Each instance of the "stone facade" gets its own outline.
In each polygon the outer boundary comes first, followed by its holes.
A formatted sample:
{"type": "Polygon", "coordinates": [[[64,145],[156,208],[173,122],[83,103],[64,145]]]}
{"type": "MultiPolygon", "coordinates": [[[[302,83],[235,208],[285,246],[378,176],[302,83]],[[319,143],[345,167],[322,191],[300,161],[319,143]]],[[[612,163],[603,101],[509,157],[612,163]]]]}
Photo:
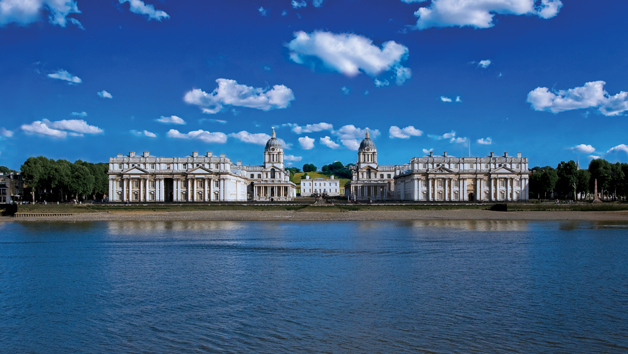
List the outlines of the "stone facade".
{"type": "Polygon", "coordinates": [[[234,164],[226,155],[215,156],[210,152],[200,157],[196,151],[190,157],[151,157],[148,151],[139,156],[132,152],[127,156],[119,155],[109,160],[109,202],[212,202],[235,201],[292,201],[296,194],[296,185],[289,180],[289,172],[285,170],[283,160],[283,149],[273,130],[272,138],[268,140],[264,152],[264,164],[260,166],[247,166],[238,161],[234,164]]]}
{"type": "Polygon", "coordinates": [[[301,180],[301,196],[306,197],[310,196],[315,193],[319,194],[326,194],[329,196],[340,196],[340,181],[331,176],[330,179],[321,178],[311,179],[307,175],[306,178],[301,180]]]}
{"type": "Polygon", "coordinates": [[[7,175],[0,174],[0,204],[8,204],[17,201],[22,200],[23,194],[23,185],[20,173],[11,173],[7,175]]]}
{"type": "Polygon", "coordinates": [[[436,156],[432,153],[428,156],[412,158],[409,163],[402,165],[377,165],[377,150],[367,131],[366,138],[362,141],[358,154],[358,161],[354,169],[352,180],[345,185],[345,195],[352,200],[367,201],[388,201],[461,202],[499,202],[528,201],[529,189],[529,178],[528,159],[517,153],[516,157],[511,157],[506,153],[502,156],[496,156],[492,153],[487,157],[454,157],[447,154],[436,156]]]}

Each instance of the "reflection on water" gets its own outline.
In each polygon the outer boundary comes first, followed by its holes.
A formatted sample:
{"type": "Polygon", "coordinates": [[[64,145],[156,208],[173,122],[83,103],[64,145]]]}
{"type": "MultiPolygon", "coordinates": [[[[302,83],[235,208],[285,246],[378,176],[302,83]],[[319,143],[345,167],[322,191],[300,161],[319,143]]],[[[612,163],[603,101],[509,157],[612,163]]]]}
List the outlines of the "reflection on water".
{"type": "Polygon", "coordinates": [[[431,220],[404,222],[233,222],[194,221],[45,223],[0,223],[0,353],[198,352],[279,353],[309,352],[428,353],[509,352],[618,353],[628,351],[628,236],[626,223],[431,220]]]}

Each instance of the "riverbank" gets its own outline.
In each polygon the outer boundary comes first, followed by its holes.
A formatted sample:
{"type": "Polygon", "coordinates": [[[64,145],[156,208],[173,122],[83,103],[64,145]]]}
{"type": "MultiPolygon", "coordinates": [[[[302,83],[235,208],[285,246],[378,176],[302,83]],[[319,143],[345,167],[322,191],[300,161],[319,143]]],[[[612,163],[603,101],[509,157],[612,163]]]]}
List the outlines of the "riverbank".
{"type": "Polygon", "coordinates": [[[439,210],[375,210],[341,211],[322,208],[313,211],[309,208],[297,210],[209,210],[187,211],[139,211],[135,210],[85,213],[80,213],[69,215],[44,216],[24,217],[0,217],[0,222],[22,221],[26,222],[49,221],[215,221],[366,221],[377,220],[381,221],[438,220],[541,220],[623,221],[628,222],[628,211],[624,210],[616,211],[509,211],[505,212],[475,209],[439,210]]]}

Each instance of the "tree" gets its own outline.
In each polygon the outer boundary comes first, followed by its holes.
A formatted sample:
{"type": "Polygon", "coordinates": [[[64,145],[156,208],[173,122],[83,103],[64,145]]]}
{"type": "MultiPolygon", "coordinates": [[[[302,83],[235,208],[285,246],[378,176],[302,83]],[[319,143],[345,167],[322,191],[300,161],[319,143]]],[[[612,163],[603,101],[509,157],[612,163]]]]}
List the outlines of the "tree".
{"type": "Polygon", "coordinates": [[[42,156],[37,157],[29,157],[20,168],[23,182],[31,189],[32,201],[35,202],[35,195],[37,191],[43,189],[47,190],[51,187],[49,181],[51,165],[50,160],[42,156]]]}
{"type": "Polygon", "coordinates": [[[576,164],[573,160],[566,163],[562,162],[558,165],[556,170],[558,178],[558,180],[556,184],[556,188],[559,194],[565,197],[567,197],[572,191],[574,196],[574,200],[576,199],[577,191],[577,168],[576,164]]]}
{"type": "Polygon", "coordinates": [[[557,171],[551,168],[546,170],[541,173],[541,183],[543,192],[545,196],[546,196],[548,192],[552,195],[556,186],[556,184],[558,180],[558,176],[557,171]]]}
{"type": "Polygon", "coordinates": [[[620,163],[616,163],[611,165],[611,174],[609,184],[609,188],[613,193],[613,200],[617,199],[618,190],[621,191],[621,188],[625,180],[625,175],[623,171],[620,163]]]}
{"type": "Polygon", "coordinates": [[[586,196],[590,191],[590,172],[587,170],[578,170],[577,173],[577,189],[581,194],[582,192],[583,199],[587,197],[586,196]]]}
{"type": "Polygon", "coordinates": [[[11,173],[12,171],[12,170],[5,166],[0,166],[0,174],[7,175],[11,173]]]}
{"type": "Polygon", "coordinates": [[[50,181],[52,190],[55,190],[59,201],[63,201],[71,181],[72,164],[69,161],[61,159],[56,161],[52,163],[50,181]]]}
{"type": "Polygon", "coordinates": [[[597,179],[598,193],[602,192],[602,196],[604,196],[604,191],[609,189],[612,172],[611,164],[607,161],[602,159],[595,159],[590,162],[588,169],[591,175],[590,178],[590,189],[593,190],[593,185],[597,179]]]}
{"type": "Polygon", "coordinates": [[[70,181],[69,190],[77,197],[84,196],[92,191],[94,187],[94,178],[91,174],[88,168],[79,163],[72,164],[70,181]]]}
{"type": "Polygon", "coordinates": [[[317,171],[317,167],[315,165],[311,164],[304,164],[303,167],[303,172],[315,172],[317,171]]]}

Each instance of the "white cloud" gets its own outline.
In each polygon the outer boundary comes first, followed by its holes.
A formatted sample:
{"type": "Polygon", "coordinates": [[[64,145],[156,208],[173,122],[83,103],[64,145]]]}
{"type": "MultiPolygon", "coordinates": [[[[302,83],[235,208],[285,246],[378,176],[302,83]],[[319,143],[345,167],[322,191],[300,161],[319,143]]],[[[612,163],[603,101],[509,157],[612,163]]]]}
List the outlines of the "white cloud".
{"type": "Polygon", "coordinates": [[[608,150],[607,153],[608,154],[616,152],[623,152],[627,154],[628,154],[628,145],[624,144],[620,144],[620,145],[614,147],[608,150]]]}
{"type": "Polygon", "coordinates": [[[130,11],[137,14],[143,15],[147,15],[149,20],[153,19],[159,21],[163,19],[168,19],[169,15],[165,12],[160,10],[155,10],[154,6],[149,4],[145,4],[142,0],[119,0],[120,5],[129,1],[130,7],[130,11]]]}
{"type": "Polygon", "coordinates": [[[591,154],[591,153],[595,152],[596,149],[590,145],[582,144],[581,144],[571,148],[569,148],[575,152],[587,154],[591,154]]]}
{"type": "Polygon", "coordinates": [[[167,133],[168,137],[180,139],[195,139],[200,140],[206,143],[219,143],[221,144],[227,142],[227,135],[221,132],[211,132],[202,130],[192,131],[188,133],[184,134],[174,129],[170,129],[167,133]]]}
{"type": "Polygon", "coordinates": [[[50,128],[47,124],[41,121],[35,121],[34,123],[22,125],[21,128],[26,134],[34,134],[44,136],[48,136],[58,138],[62,139],[67,137],[67,132],[55,129],[50,128]]]}
{"type": "Polygon", "coordinates": [[[345,86],[344,85],[341,89],[341,90],[344,95],[348,95],[350,93],[350,89],[345,86]]]}
{"type": "Polygon", "coordinates": [[[86,112],[72,112],[71,114],[72,116],[85,117],[88,115],[86,112]]]}
{"type": "Polygon", "coordinates": [[[346,147],[350,150],[355,151],[359,150],[359,148],[360,142],[356,139],[343,139],[341,141],[345,147],[346,147]]]}
{"type": "Polygon", "coordinates": [[[409,126],[402,129],[396,126],[391,126],[389,130],[389,137],[392,138],[396,138],[407,139],[411,137],[412,136],[420,136],[424,133],[422,131],[417,129],[412,126],[409,126]]]}
{"type": "Polygon", "coordinates": [[[155,138],[157,137],[156,134],[153,133],[146,130],[142,131],[131,130],[131,133],[137,136],[145,136],[153,138],[155,138]]]}
{"type": "MultiPolygon", "coordinates": [[[[353,125],[345,125],[336,131],[332,131],[332,133],[338,136],[344,146],[353,151],[357,151],[359,149],[360,141],[365,138],[366,130],[367,132],[368,127],[364,129],[358,128],[353,125]]],[[[380,133],[378,129],[372,130],[369,129],[370,137],[375,139],[380,133]]]]}
{"type": "Polygon", "coordinates": [[[493,19],[495,14],[504,15],[535,15],[547,20],[557,15],[562,5],[561,0],[481,0],[466,1],[454,0],[433,0],[429,6],[419,8],[415,13],[418,20],[414,28],[421,30],[433,27],[457,27],[469,26],[480,28],[488,28],[493,26],[493,19]]]}
{"type": "Polygon", "coordinates": [[[457,96],[455,100],[455,102],[462,102],[460,96],[457,96]]]}
{"type": "Polygon", "coordinates": [[[250,143],[260,145],[265,145],[271,137],[270,135],[263,133],[250,133],[246,131],[241,131],[237,133],[233,133],[229,134],[229,136],[236,138],[246,143],[250,143]]]}
{"type": "Polygon", "coordinates": [[[289,155],[285,155],[284,157],[284,161],[301,161],[302,159],[302,157],[300,156],[289,155]]]}
{"type": "Polygon", "coordinates": [[[106,98],[111,99],[113,98],[111,94],[108,92],[104,90],[100,92],[97,92],[98,96],[100,96],[102,98],[106,98]]]}
{"type": "Polygon", "coordinates": [[[319,132],[325,130],[331,130],[333,129],[333,125],[328,123],[322,122],[320,123],[312,124],[308,124],[304,127],[299,125],[295,123],[291,123],[283,124],[289,126],[290,126],[292,131],[297,134],[316,132],[319,132]]]}
{"type": "Polygon", "coordinates": [[[489,67],[487,66],[490,66],[492,62],[491,61],[491,60],[486,59],[488,60],[483,60],[479,61],[478,66],[480,66],[485,69],[489,67]]]}
{"type": "Polygon", "coordinates": [[[492,139],[489,137],[485,138],[482,138],[477,140],[477,143],[483,145],[491,145],[492,143],[492,139]]]}
{"type": "Polygon", "coordinates": [[[381,87],[388,86],[390,84],[388,80],[385,80],[381,81],[377,79],[374,79],[374,83],[376,87],[381,87]]]}
{"type": "Polygon", "coordinates": [[[444,96],[441,96],[440,98],[442,102],[452,102],[452,99],[444,96]]]}
{"type": "Polygon", "coordinates": [[[560,90],[556,92],[550,92],[548,88],[544,87],[539,87],[535,89],[528,94],[527,102],[531,104],[533,109],[540,111],[549,111],[553,113],[558,113],[570,110],[592,108],[597,108],[604,116],[617,116],[628,110],[628,92],[623,91],[611,97],[604,89],[605,81],[596,81],[594,82],[587,82],[584,86],[566,90],[560,90]]]}
{"type": "Polygon", "coordinates": [[[601,156],[593,155],[589,155],[588,158],[592,160],[599,159],[601,158],[601,156]]]}
{"type": "Polygon", "coordinates": [[[42,121],[49,127],[54,129],[70,131],[75,132],[81,134],[98,134],[103,132],[103,130],[96,126],[89,125],[86,121],[82,120],[64,120],[52,122],[45,119],[42,121]]]}
{"type": "Polygon", "coordinates": [[[267,9],[264,9],[264,8],[260,6],[259,10],[258,8],[258,12],[259,12],[261,16],[267,16],[267,9]]]}
{"type": "Polygon", "coordinates": [[[46,75],[51,78],[66,81],[70,84],[77,84],[83,82],[80,78],[69,73],[68,71],[59,69],[57,72],[46,75]]]}
{"type": "Polygon", "coordinates": [[[209,94],[199,89],[194,89],[185,94],[184,99],[186,103],[193,104],[201,107],[204,113],[213,114],[217,113],[226,105],[253,108],[267,111],[273,109],[282,109],[288,107],[290,102],[295,99],[292,90],[283,85],[276,85],[271,89],[256,88],[238,84],[235,80],[221,79],[217,79],[218,87],[213,92],[209,94]]]}
{"type": "Polygon", "coordinates": [[[168,117],[164,116],[162,116],[158,119],[156,119],[156,121],[161,123],[168,124],[185,125],[186,123],[183,119],[177,116],[173,115],[172,115],[168,117]]]}
{"type": "Polygon", "coordinates": [[[295,32],[295,37],[287,46],[291,50],[290,59],[299,64],[304,64],[308,58],[313,57],[320,59],[326,66],[347,76],[352,77],[362,72],[372,77],[377,77],[381,72],[392,70],[397,79],[397,83],[401,84],[412,75],[410,70],[401,66],[400,62],[408,57],[408,48],[393,41],[384,42],[381,48],[373,44],[371,39],[355,34],[337,34],[321,31],[316,31],[309,34],[303,31],[295,32]]]}
{"type": "Polygon", "coordinates": [[[429,153],[433,151],[433,147],[432,149],[422,149],[423,153],[427,155],[429,155],[429,153]]]}
{"type": "Polygon", "coordinates": [[[298,138],[298,140],[302,149],[307,150],[313,149],[314,147],[314,143],[315,139],[310,138],[307,136],[303,137],[298,138]]]}
{"type": "Polygon", "coordinates": [[[38,21],[42,13],[47,12],[49,23],[63,27],[67,26],[67,20],[81,27],[80,22],[75,19],[67,19],[67,16],[73,13],[81,13],[75,0],[0,0],[0,27],[10,23],[16,23],[20,25],[26,25],[38,21]]]}
{"type": "Polygon", "coordinates": [[[322,137],[319,139],[320,143],[330,148],[335,149],[339,148],[340,146],[340,145],[331,140],[332,139],[328,136],[324,136],[326,137],[322,137]]]}
{"type": "Polygon", "coordinates": [[[1,128],[0,129],[0,137],[12,137],[14,133],[13,132],[13,131],[8,130],[3,127],[1,128]]]}
{"type": "Polygon", "coordinates": [[[444,135],[436,135],[428,134],[428,137],[433,139],[436,140],[449,140],[450,143],[463,143],[467,142],[467,138],[460,137],[456,137],[456,132],[452,130],[451,132],[443,134],[444,135]]]}
{"type": "Polygon", "coordinates": [[[312,2],[313,6],[319,8],[317,7],[321,7],[324,0],[313,0],[312,2]]]}
{"type": "Polygon", "coordinates": [[[292,0],[291,4],[293,8],[297,9],[302,7],[306,7],[307,5],[306,1],[304,0],[296,1],[298,0],[292,0]]]}

